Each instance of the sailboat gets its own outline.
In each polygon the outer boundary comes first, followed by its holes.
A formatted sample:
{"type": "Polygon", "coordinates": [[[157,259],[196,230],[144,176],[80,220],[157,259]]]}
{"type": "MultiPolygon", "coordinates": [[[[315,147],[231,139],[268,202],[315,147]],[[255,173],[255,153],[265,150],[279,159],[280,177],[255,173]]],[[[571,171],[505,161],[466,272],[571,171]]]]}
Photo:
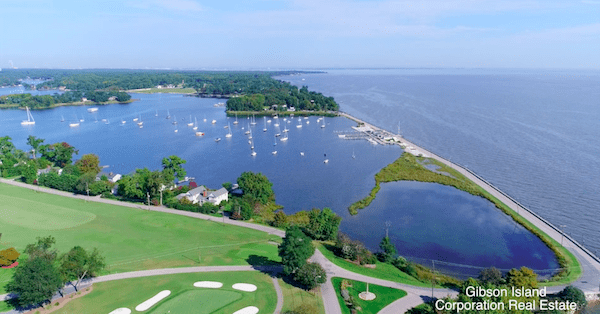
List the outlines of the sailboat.
{"type": "Polygon", "coordinates": [[[264,126],[263,131],[266,132],[267,131],[266,122],[266,117],[262,117],[264,118],[264,126]]]}
{"type": "Polygon", "coordinates": [[[322,119],[322,123],[321,128],[325,128],[325,120],[323,115],[322,119]]]}
{"type": "Polygon", "coordinates": [[[186,125],[190,127],[194,125],[194,123],[192,121],[191,114],[190,117],[190,122],[186,125]]]}
{"type": "Polygon", "coordinates": [[[125,124],[126,122],[123,118],[121,121],[121,124],[125,124]]]}
{"type": "Polygon", "coordinates": [[[217,121],[214,119],[211,121],[212,124],[216,124],[217,121]]]}
{"type": "Polygon", "coordinates": [[[232,123],[235,125],[239,124],[238,123],[238,120],[237,115],[236,113],[236,120],[232,123]]]}
{"type": "Polygon", "coordinates": [[[253,118],[250,124],[252,125],[256,125],[255,117],[253,114],[253,118]]]}
{"type": "Polygon", "coordinates": [[[84,122],[85,121],[83,117],[83,115],[81,119],[79,119],[80,122],[84,122]]]}
{"type": "Polygon", "coordinates": [[[169,114],[169,110],[167,110],[167,114],[166,119],[170,119],[171,117],[170,112],[169,114]]]}
{"type": "Polygon", "coordinates": [[[245,131],[245,134],[250,134],[251,133],[250,129],[250,125],[248,123],[248,130],[245,131]]]}
{"type": "Polygon", "coordinates": [[[325,152],[324,155],[324,159],[325,157],[324,162],[324,163],[328,163],[329,161],[329,159],[327,159],[326,154],[325,152]]]}
{"type": "Polygon", "coordinates": [[[61,122],[64,122],[65,121],[64,116],[61,115],[61,122]]]}
{"type": "MultiPolygon", "coordinates": [[[[232,136],[231,130],[232,129],[228,128],[229,129],[229,133],[224,136],[227,138],[231,138],[232,136]]],[[[228,125],[229,127],[229,124],[228,125]]]]}
{"type": "Polygon", "coordinates": [[[277,138],[275,135],[274,140],[273,146],[276,146],[277,145],[276,138],[277,138]]]}
{"type": "Polygon", "coordinates": [[[178,123],[175,116],[173,116],[173,120],[172,124],[175,125],[178,123]]]}
{"type": "Polygon", "coordinates": [[[204,117],[203,122],[206,122],[207,121],[206,116],[205,114],[204,117]]]}
{"type": "Polygon", "coordinates": [[[78,121],[76,115],[75,117],[75,122],[70,123],[69,126],[72,127],[76,127],[80,125],[80,123],[78,121]]]}
{"type": "Polygon", "coordinates": [[[156,110],[155,116],[158,117],[158,111],[156,110]]]}
{"type": "Polygon", "coordinates": [[[250,128],[249,130],[250,134],[249,135],[249,139],[252,139],[253,138],[252,133],[250,128]]]}
{"type": "Polygon", "coordinates": [[[298,120],[298,125],[296,127],[298,128],[302,128],[302,123],[300,117],[298,120]]]}
{"type": "Polygon", "coordinates": [[[256,156],[257,153],[254,151],[254,145],[252,141],[251,146],[252,153],[251,151],[251,156],[256,156]]]}
{"type": "Polygon", "coordinates": [[[142,126],[143,125],[143,121],[141,119],[141,113],[139,116],[139,122],[137,122],[138,127],[139,126],[142,126]]]}
{"type": "Polygon", "coordinates": [[[287,127],[285,124],[283,132],[286,133],[290,130],[287,129],[287,127]]]}
{"type": "Polygon", "coordinates": [[[107,119],[106,118],[105,124],[109,124],[109,120],[107,119]]]}
{"type": "Polygon", "coordinates": [[[285,133],[285,136],[280,139],[282,141],[287,141],[288,139],[288,133],[285,133]]]}
{"type": "Polygon", "coordinates": [[[27,119],[28,120],[23,120],[21,123],[21,125],[34,125],[35,123],[35,122],[32,116],[28,107],[26,105],[27,119]]]}
{"type": "Polygon", "coordinates": [[[352,157],[354,160],[356,157],[354,152],[354,148],[353,150],[352,157]]]}
{"type": "Polygon", "coordinates": [[[195,121],[194,125],[193,130],[197,130],[198,128],[197,122],[197,118],[195,117],[194,116],[194,121],[195,121]]]}

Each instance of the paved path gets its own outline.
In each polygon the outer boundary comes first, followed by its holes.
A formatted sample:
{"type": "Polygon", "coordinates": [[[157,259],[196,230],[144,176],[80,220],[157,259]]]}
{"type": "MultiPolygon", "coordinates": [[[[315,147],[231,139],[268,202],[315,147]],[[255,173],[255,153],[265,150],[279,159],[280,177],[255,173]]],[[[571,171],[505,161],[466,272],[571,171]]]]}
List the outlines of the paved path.
{"type": "Polygon", "coordinates": [[[283,306],[283,300],[284,302],[283,294],[282,290],[279,284],[278,278],[274,277],[272,277],[272,281],[276,291],[277,297],[277,301],[276,308],[274,312],[274,314],[280,314],[282,310],[283,306]]]}
{"type": "MultiPolygon", "coordinates": [[[[374,278],[352,272],[344,269],[334,264],[330,261],[317,249],[311,259],[311,261],[321,264],[327,273],[327,282],[323,285],[321,290],[323,296],[326,314],[337,314],[342,312],[331,280],[332,277],[340,277],[369,283],[392,288],[401,289],[407,292],[408,295],[389,305],[386,309],[389,313],[403,313],[407,310],[431,298],[432,292],[431,288],[416,287],[391,281],[374,278]]],[[[434,297],[439,298],[450,296],[454,297],[458,295],[458,292],[448,289],[433,289],[434,297]]]]}
{"type": "MultiPolygon", "coordinates": [[[[525,207],[509,196],[473,172],[457,164],[451,162],[403,138],[402,139],[403,144],[414,147],[435,159],[454,169],[477,184],[544,232],[559,243],[563,243],[566,248],[577,258],[581,265],[583,272],[582,276],[572,284],[588,294],[599,292],[600,280],[600,259],[568,235],[562,233],[557,227],[525,207]]],[[[374,129],[382,129],[340,111],[340,115],[360,123],[364,123],[374,129]]],[[[557,291],[565,287],[563,286],[548,288],[548,290],[557,291]]]]}

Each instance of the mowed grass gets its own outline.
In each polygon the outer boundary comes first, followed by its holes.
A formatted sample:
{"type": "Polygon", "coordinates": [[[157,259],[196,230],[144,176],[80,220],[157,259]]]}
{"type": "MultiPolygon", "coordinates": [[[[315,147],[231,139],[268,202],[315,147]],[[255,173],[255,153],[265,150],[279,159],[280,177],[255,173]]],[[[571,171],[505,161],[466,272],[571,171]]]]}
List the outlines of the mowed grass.
{"type": "Polygon", "coordinates": [[[277,297],[271,279],[268,275],[254,271],[246,271],[244,272],[223,272],[168,275],[119,280],[94,284],[94,290],[87,295],[71,301],[62,308],[52,312],[57,314],[90,313],[108,313],[118,308],[127,307],[135,313],[135,307],[163,290],[170,290],[171,294],[144,313],[152,314],[165,313],[169,312],[174,313],[225,313],[229,314],[248,306],[255,306],[259,308],[259,313],[272,313],[276,307],[277,297]],[[197,288],[192,285],[197,281],[217,281],[223,283],[223,287],[218,289],[197,288]],[[236,283],[250,283],[257,286],[257,290],[253,292],[247,292],[236,290],[230,287],[236,283]]]}
{"type": "MultiPolygon", "coordinates": [[[[375,293],[376,299],[369,301],[363,300],[359,298],[359,293],[366,291],[366,283],[347,279],[351,283],[351,287],[347,288],[350,294],[362,309],[359,313],[366,314],[376,314],[385,307],[398,299],[407,295],[406,291],[372,284],[369,284],[369,292],[375,293]]],[[[346,306],[345,302],[341,295],[341,283],[344,278],[334,277],[333,276],[332,281],[343,314],[349,314],[351,313],[350,309],[346,306]]]]}
{"type": "MultiPolygon", "coordinates": [[[[56,238],[56,249],[63,253],[77,245],[90,249],[96,246],[105,257],[108,267],[102,274],[171,267],[226,265],[248,265],[248,259],[252,256],[262,256],[272,261],[279,262],[276,245],[266,243],[270,240],[281,241],[278,237],[262,232],[250,229],[176,215],[92,202],[48,194],[0,183],[0,208],[7,212],[18,212],[24,208],[28,211],[40,208],[36,215],[44,215],[50,220],[65,216],[65,213],[79,213],[72,216],[89,217],[94,214],[94,219],[78,225],[71,220],[71,227],[60,229],[50,230],[39,223],[26,223],[27,216],[23,214],[18,220],[0,220],[0,229],[2,233],[0,249],[14,247],[21,253],[27,244],[35,242],[36,238],[51,235],[56,238]]],[[[0,269],[0,281],[10,279],[14,270],[0,269]]],[[[0,282],[0,293],[4,293],[4,283],[0,282]]]]}
{"type": "Polygon", "coordinates": [[[284,300],[282,311],[283,314],[287,311],[292,311],[302,306],[306,309],[310,310],[311,313],[318,314],[325,313],[323,301],[320,288],[308,291],[298,288],[285,282],[281,279],[278,279],[280,287],[281,287],[284,300]]]}

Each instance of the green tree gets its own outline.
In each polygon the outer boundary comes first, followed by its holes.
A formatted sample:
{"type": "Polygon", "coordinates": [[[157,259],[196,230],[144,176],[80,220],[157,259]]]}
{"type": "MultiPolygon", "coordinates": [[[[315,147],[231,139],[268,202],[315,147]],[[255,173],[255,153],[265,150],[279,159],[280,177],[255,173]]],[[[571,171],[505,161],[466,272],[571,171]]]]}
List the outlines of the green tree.
{"type": "Polygon", "coordinates": [[[117,182],[118,186],[118,194],[124,197],[131,199],[141,199],[145,196],[142,190],[141,190],[137,181],[134,177],[125,175],[117,182]]]}
{"type": "Polygon", "coordinates": [[[381,251],[379,255],[379,259],[383,262],[390,262],[394,259],[397,254],[396,248],[395,248],[394,244],[390,241],[389,237],[385,236],[382,240],[379,245],[379,247],[381,251]]]}
{"type": "Polygon", "coordinates": [[[43,145],[39,146],[40,153],[43,157],[61,167],[72,164],[73,155],[78,154],[78,150],[77,150],[72,146],[65,142],[56,143],[49,145],[43,145]]]}
{"type": "Polygon", "coordinates": [[[179,178],[177,179],[182,180],[186,177],[186,172],[182,165],[186,163],[186,161],[175,155],[170,156],[170,157],[162,159],[163,173],[164,180],[168,183],[172,183],[175,178],[179,178]]]}
{"type": "Polygon", "coordinates": [[[51,298],[53,294],[61,288],[63,284],[57,269],[52,261],[42,256],[30,256],[28,260],[22,265],[16,268],[12,278],[6,286],[6,290],[19,296],[15,302],[20,306],[25,307],[31,305],[37,305],[51,298]]]}
{"type": "Polygon", "coordinates": [[[478,278],[483,284],[490,283],[494,285],[498,285],[502,283],[503,280],[501,271],[498,269],[494,267],[490,267],[482,270],[479,275],[478,278]]]}
{"type": "Polygon", "coordinates": [[[50,261],[50,262],[54,262],[57,256],[57,251],[51,248],[57,242],[53,236],[49,236],[45,237],[36,237],[37,242],[32,244],[28,244],[23,252],[31,258],[35,258],[40,257],[50,261]]]}
{"type": "Polygon", "coordinates": [[[85,278],[90,278],[96,276],[105,266],[104,258],[100,255],[99,251],[95,248],[90,252],[79,246],[75,246],[71,250],[60,257],[60,273],[62,278],[65,282],[76,280],[74,286],[76,290],[80,282],[85,278]]]}
{"type": "Polygon", "coordinates": [[[32,160],[28,162],[25,162],[19,166],[23,181],[28,184],[31,184],[36,180],[37,176],[37,169],[38,171],[37,164],[32,160]]]}
{"type": "Polygon", "coordinates": [[[309,224],[306,226],[305,231],[311,238],[318,240],[332,240],[336,239],[339,227],[341,221],[341,217],[332,212],[330,208],[325,208],[322,210],[314,209],[309,212],[309,224]]]}
{"type": "Polygon", "coordinates": [[[294,279],[308,290],[311,290],[320,285],[326,282],[327,276],[325,271],[320,264],[316,263],[307,263],[299,268],[295,274],[294,279]]]}
{"type": "Polygon", "coordinates": [[[249,197],[256,202],[263,204],[266,204],[270,201],[274,201],[274,193],[272,189],[272,183],[268,179],[268,178],[261,173],[243,172],[237,180],[240,189],[243,191],[244,195],[249,197]]]}
{"type": "Polygon", "coordinates": [[[97,155],[93,154],[86,154],[81,157],[81,159],[77,160],[75,163],[75,165],[82,174],[86,174],[89,173],[95,176],[101,171],[101,169],[99,165],[99,158],[97,155]]]}
{"type": "Polygon", "coordinates": [[[36,136],[29,135],[27,140],[27,144],[32,147],[32,155],[35,160],[38,151],[38,147],[44,142],[44,139],[40,139],[35,137],[36,136]]]}
{"type": "Polygon", "coordinates": [[[575,302],[577,305],[579,310],[583,309],[587,306],[587,301],[585,295],[582,290],[573,286],[569,285],[559,292],[557,296],[562,300],[567,301],[575,302]]]}
{"type": "Polygon", "coordinates": [[[283,271],[286,276],[294,273],[301,267],[307,263],[307,259],[314,253],[314,247],[311,242],[310,238],[305,235],[300,228],[296,226],[292,226],[286,230],[286,235],[278,248],[280,258],[281,256],[283,267],[283,271]]]}
{"type": "Polygon", "coordinates": [[[511,269],[506,275],[506,281],[509,286],[520,287],[524,287],[527,289],[533,288],[537,288],[538,283],[537,280],[537,274],[532,270],[528,268],[523,266],[519,270],[515,269],[511,269]]]}

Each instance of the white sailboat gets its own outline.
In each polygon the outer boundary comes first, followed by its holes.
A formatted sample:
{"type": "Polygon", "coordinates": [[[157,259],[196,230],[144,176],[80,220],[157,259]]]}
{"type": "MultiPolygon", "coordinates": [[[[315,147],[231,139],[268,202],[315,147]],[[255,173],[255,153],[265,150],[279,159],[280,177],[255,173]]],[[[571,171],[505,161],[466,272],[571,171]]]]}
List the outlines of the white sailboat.
{"type": "Polygon", "coordinates": [[[139,122],[137,122],[138,127],[139,126],[142,126],[143,125],[143,121],[141,119],[141,113],[139,116],[139,122]]]}
{"type": "Polygon", "coordinates": [[[21,123],[21,125],[34,125],[35,123],[35,122],[32,116],[28,107],[26,105],[27,120],[23,120],[21,123]]]}
{"type": "Polygon", "coordinates": [[[325,128],[325,120],[323,115],[322,119],[322,123],[321,128],[325,128]]]}
{"type": "Polygon", "coordinates": [[[248,123],[248,130],[245,131],[245,135],[246,133],[247,135],[251,133],[250,129],[250,125],[248,123]]]}
{"type": "Polygon", "coordinates": [[[256,125],[255,117],[254,114],[252,120],[250,124],[252,125],[256,125]]]}
{"type": "Polygon", "coordinates": [[[83,117],[83,115],[81,119],[79,119],[80,122],[84,122],[85,121],[83,117]]]}
{"type": "Polygon", "coordinates": [[[195,124],[194,125],[193,130],[197,130],[198,128],[197,119],[198,118],[194,117],[195,124]]]}
{"type": "Polygon", "coordinates": [[[296,127],[298,128],[302,128],[302,123],[300,117],[298,120],[298,125],[296,127]]]}
{"type": "Polygon", "coordinates": [[[206,115],[204,115],[203,123],[204,122],[208,121],[207,120],[206,115]]]}
{"type": "Polygon", "coordinates": [[[236,113],[236,120],[232,123],[235,125],[239,124],[238,123],[238,120],[237,115],[236,113]]]}
{"type": "Polygon", "coordinates": [[[256,156],[257,154],[254,150],[254,145],[252,140],[251,147],[251,151],[252,149],[251,156],[256,156]]]}
{"type": "Polygon", "coordinates": [[[286,133],[290,130],[287,129],[287,127],[285,124],[283,132],[286,133]]]}
{"type": "Polygon", "coordinates": [[[328,160],[325,152],[324,155],[324,159],[325,157],[324,162],[325,163],[327,164],[329,162],[329,158],[328,160]]]}
{"type": "MultiPolygon", "coordinates": [[[[229,129],[229,133],[224,136],[227,138],[231,138],[232,136],[231,130],[232,129],[228,128],[229,129]]],[[[228,125],[229,127],[229,124],[228,125]]]]}
{"type": "Polygon", "coordinates": [[[249,139],[252,139],[253,137],[251,129],[249,129],[250,133],[249,135],[249,139]]]}
{"type": "Polygon", "coordinates": [[[193,121],[192,123],[192,118],[190,114],[190,122],[186,125],[190,127],[194,125],[193,121]]]}
{"type": "Polygon", "coordinates": [[[212,124],[216,124],[217,121],[214,119],[211,121],[212,124]]]}
{"type": "Polygon", "coordinates": [[[285,133],[285,136],[280,139],[280,140],[285,142],[286,141],[288,140],[288,134],[290,133],[285,133]]]}
{"type": "Polygon", "coordinates": [[[69,123],[69,126],[72,127],[76,127],[80,125],[80,123],[78,121],[76,115],[75,117],[75,122],[69,123]]]}
{"type": "Polygon", "coordinates": [[[155,116],[158,117],[158,111],[156,110],[155,116]]]}
{"type": "Polygon", "coordinates": [[[175,116],[173,116],[173,120],[172,124],[175,125],[178,123],[175,116]]]}
{"type": "Polygon", "coordinates": [[[121,121],[121,124],[125,124],[126,122],[123,118],[121,121]]]}
{"type": "Polygon", "coordinates": [[[354,160],[356,157],[354,152],[354,148],[353,150],[352,157],[354,160]]]}
{"type": "Polygon", "coordinates": [[[277,138],[275,135],[274,140],[273,146],[276,146],[277,144],[276,138],[277,138]]]}
{"type": "Polygon", "coordinates": [[[65,121],[64,116],[61,115],[61,122],[64,122],[65,121]]]}
{"type": "Polygon", "coordinates": [[[170,112],[169,114],[169,110],[167,110],[167,114],[166,119],[170,119],[171,117],[170,112]]]}
{"type": "Polygon", "coordinates": [[[264,118],[264,125],[263,132],[266,132],[267,131],[266,122],[266,117],[262,117],[264,118]]]}

